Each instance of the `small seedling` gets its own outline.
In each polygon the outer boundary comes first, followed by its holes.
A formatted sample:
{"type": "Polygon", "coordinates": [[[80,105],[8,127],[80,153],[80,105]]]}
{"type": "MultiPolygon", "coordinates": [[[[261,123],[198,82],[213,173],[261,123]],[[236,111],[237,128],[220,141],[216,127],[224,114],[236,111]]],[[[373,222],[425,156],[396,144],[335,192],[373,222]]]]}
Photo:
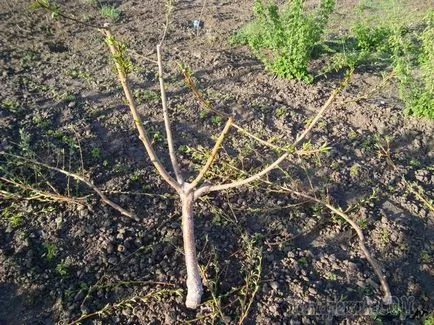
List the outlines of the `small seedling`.
{"type": "Polygon", "coordinates": [[[324,277],[329,280],[334,281],[338,280],[337,279],[337,275],[336,274],[331,272],[327,272],[324,277]]]}
{"type": "Polygon", "coordinates": [[[93,147],[91,151],[91,155],[94,160],[99,159],[101,155],[101,151],[99,147],[93,147]]]}
{"type": "Polygon", "coordinates": [[[64,277],[68,274],[69,268],[70,267],[66,264],[64,263],[60,263],[56,265],[56,271],[60,276],[64,277]]]}
{"type": "Polygon", "coordinates": [[[1,216],[7,218],[10,224],[15,228],[20,226],[23,222],[23,213],[16,211],[14,205],[10,205],[12,206],[5,207],[1,213],[1,216]]]}
{"type": "Polygon", "coordinates": [[[103,5],[100,9],[99,13],[100,11],[101,16],[110,18],[115,21],[120,17],[120,11],[113,5],[103,5]]]}
{"type": "MultiPolygon", "coordinates": [[[[159,158],[154,148],[152,138],[145,128],[142,117],[139,113],[130,87],[128,75],[131,71],[125,53],[125,47],[115,39],[110,29],[106,27],[99,27],[98,31],[103,33],[117,72],[119,80],[132,115],[132,119],[148,155],[157,172],[176,193],[181,208],[181,212],[184,255],[187,277],[187,288],[186,307],[196,309],[200,305],[203,292],[203,288],[196,248],[196,242],[194,232],[194,222],[195,204],[201,198],[211,193],[237,188],[258,182],[288,159],[295,150],[301,147],[306,151],[310,148],[315,148],[309,143],[305,144],[306,137],[341,90],[345,87],[344,83],[334,90],[327,101],[323,104],[308,127],[300,133],[290,145],[294,149],[290,152],[285,150],[267,166],[259,167],[253,172],[240,170],[241,177],[231,180],[231,176],[221,174],[218,182],[207,177],[216,161],[220,163],[218,159],[225,139],[230,132],[231,128],[235,127],[247,135],[262,143],[267,142],[251,134],[235,124],[234,116],[220,113],[218,122],[222,121],[224,116],[227,120],[221,132],[216,138],[215,143],[208,155],[196,177],[191,178],[183,173],[178,162],[170,120],[164,83],[163,66],[161,55],[161,48],[164,36],[156,47],[157,53],[158,77],[160,85],[161,103],[167,143],[167,149],[171,164],[171,171],[167,168],[159,158]]],[[[296,18],[281,16],[298,28],[291,28],[292,35],[288,34],[293,40],[306,37],[316,39],[320,35],[302,34],[312,29],[321,32],[334,4],[333,0],[322,0],[317,13],[316,19],[305,25],[300,25],[299,17],[305,24],[307,19],[303,12],[303,0],[290,1],[289,6],[299,6],[293,12],[289,11],[290,15],[297,14],[296,18]]],[[[240,322],[245,318],[258,289],[261,271],[261,256],[256,254],[256,250],[250,250],[251,241],[247,240],[246,252],[251,255],[248,259],[253,266],[252,271],[246,274],[246,284],[243,288],[244,297],[241,302],[243,316],[240,322]]],[[[372,261],[369,252],[364,245],[363,235],[357,225],[340,210],[309,195],[309,201],[321,203],[340,216],[352,226],[357,231],[361,248],[366,256],[368,261],[372,261]]],[[[290,77],[298,77],[302,79],[310,79],[302,65],[290,66],[276,58],[277,68],[281,68],[283,73],[290,77]],[[278,67],[279,63],[286,64],[282,67],[278,67]]],[[[390,304],[391,300],[390,290],[381,271],[374,262],[370,262],[381,282],[385,293],[385,303],[390,304]]],[[[196,86],[190,82],[192,78],[183,70],[185,79],[196,98],[210,110],[210,105],[206,103],[196,86]]],[[[110,201],[104,195],[99,196],[106,202],[126,216],[132,217],[131,213],[110,201]]],[[[105,308],[112,310],[124,304],[113,305],[109,304],[105,308]]],[[[274,14],[274,18],[278,17],[276,9],[269,8],[268,13],[274,14]]],[[[258,13],[266,8],[257,0],[258,13]]],[[[299,261],[302,264],[308,263],[306,257],[301,257],[299,261]]],[[[301,45],[298,51],[306,49],[305,44],[301,45]]],[[[286,59],[293,60],[292,51],[286,59]]],[[[286,42],[283,48],[292,48],[286,42]]],[[[95,189],[94,185],[87,181],[88,185],[95,189]]],[[[320,150],[326,150],[326,146],[321,146],[320,150]]],[[[295,60],[303,59],[295,55],[295,60]]],[[[51,9],[45,5],[44,9],[51,9]]]]}
{"type": "Polygon", "coordinates": [[[281,106],[281,107],[276,108],[275,113],[275,114],[277,118],[281,118],[281,117],[285,116],[286,112],[286,108],[281,106]]]}
{"type": "Polygon", "coordinates": [[[160,98],[159,94],[157,92],[147,89],[137,89],[133,91],[134,97],[136,101],[139,105],[143,103],[148,101],[159,100],[160,98]]]}
{"type": "Polygon", "coordinates": [[[360,168],[361,168],[359,164],[356,163],[354,164],[350,167],[350,176],[353,178],[355,178],[359,176],[360,174],[360,168]]]}
{"type": "Polygon", "coordinates": [[[216,124],[214,125],[218,125],[221,124],[222,120],[221,116],[215,115],[211,117],[211,123],[216,124]]]}
{"type": "Polygon", "coordinates": [[[420,254],[420,262],[424,264],[428,264],[431,263],[432,259],[432,258],[428,252],[426,251],[422,251],[420,254]]]}
{"type": "Polygon", "coordinates": [[[57,247],[56,246],[54,243],[44,243],[43,246],[45,251],[42,256],[43,257],[49,262],[52,261],[56,254],[57,247]]]}

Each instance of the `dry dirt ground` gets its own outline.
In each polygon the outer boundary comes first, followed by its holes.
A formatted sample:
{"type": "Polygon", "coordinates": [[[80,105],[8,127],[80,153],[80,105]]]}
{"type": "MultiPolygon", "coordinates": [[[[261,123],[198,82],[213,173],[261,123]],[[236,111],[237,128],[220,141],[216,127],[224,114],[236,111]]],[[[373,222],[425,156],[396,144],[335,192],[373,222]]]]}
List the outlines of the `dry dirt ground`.
{"type": "MultiPolygon", "coordinates": [[[[0,324],[66,324],[105,308],[82,322],[95,324],[236,323],[245,315],[244,324],[327,323],[420,322],[433,312],[434,213],[402,182],[402,177],[421,188],[426,197],[434,197],[434,122],[405,116],[393,84],[365,100],[351,101],[381,83],[381,72],[369,66],[356,71],[349,86],[341,93],[309,138],[313,144],[327,142],[332,149],[322,156],[292,159],[268,177],[272,182],[292,184],[305,191],[327,193],[332,203],[340,206],[363,227],[367,245],[383,269],[395,300],[391,308],[382,305],[379,280],[359,249],[357,236],[350,226],[320,206],[274,191],[260,182],[244,188],[208,196],[196,204],[196,230],[199,259],[207,278],[203,306],[195,311],[184,308],[185,284],[179,205],[171,190],[155,173],[134,128],[100,32],[61,19],[53,20],[46,13],[27,11],[23,0],[0,2],[0,150],[21,155],[87,176],[114,201],[136,213],[137,220],[128,219],[99,201],[91,190],[42,167],[36,171],[60,193],[87,197],[84,205],[7,198],[0,193],[0,324]],[[387,136],[396,170],[377,151],[387,136]]],[[[341,75],[318,79],[311,85],[273,78],[245,47],[229,45],[227,38],[251,18],[252,0],[211,0],[205,1],[178,0],[175,6],[163,51],[173,131],[184,171],[195,170],[225,122],[202,109],[182,80],[177,63],[189,66],[205,97],[220,111],[238,111],[237,123],[265,139],[275,138],[278,143],[291,143],[339,83],[341,75]],[[197,32],[191,28],[191,20],[201,18],[205,27],[197,32]]],[[[145,125],[166,165],[164,133],[158,91],[154,48],[161,34],[165,12],[163,1],[145,0],[114,1],[121,15],[111,29],[127,45],[134,65],[132,84],[145,125]]],[[[233,130],[220,157],[234,166],[252,171],[274,159],[277,155],[233,130]]],[[[90,22],[103,21],[91,0],[58,1],[65,13],[90,22]]],[[[11,178],[12,172],[26,175],[36,167],[1,155],[0,176],[11,178]]],[[[227,165],[219,162],[212,171],[224,181],[243,176],[227,165]]],[[[340,2],[335,17],[344,21],[357,1],[340,2]]],[[[421,6],[430,4],[419,0],[421,6]]]]}

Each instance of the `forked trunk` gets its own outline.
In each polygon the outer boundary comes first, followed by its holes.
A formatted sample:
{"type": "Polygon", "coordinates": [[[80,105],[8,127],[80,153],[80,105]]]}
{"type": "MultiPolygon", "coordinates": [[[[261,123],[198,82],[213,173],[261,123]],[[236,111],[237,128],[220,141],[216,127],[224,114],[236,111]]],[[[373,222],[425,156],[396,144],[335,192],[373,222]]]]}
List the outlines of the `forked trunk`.
{"type": "Polygon", "coordinates": [[[185,259],[187,271],[187,290],[186,307],[193,309],[197,308],[201,301],[203,290],[196,253],[194,231],[193,208],[194,197],[193,192],[181,196],[182,204],[182,227],[185,259]]]}

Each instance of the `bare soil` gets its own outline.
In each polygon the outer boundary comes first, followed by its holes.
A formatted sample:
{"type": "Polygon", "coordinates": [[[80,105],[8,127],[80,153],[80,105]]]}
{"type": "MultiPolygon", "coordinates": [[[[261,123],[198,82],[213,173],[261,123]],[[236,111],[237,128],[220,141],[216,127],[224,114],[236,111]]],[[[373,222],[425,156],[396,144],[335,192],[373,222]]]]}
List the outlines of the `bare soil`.
{"type": "MultiPolygon", "coordinates": [[[[53,20],[46,13],[29,11],[23,0],[0,3],[0,150],[23,155],[23,134],[28,134],[30,147],[39,161],[81,174],[82,162],[85,174],[114,201],[136,213],[137,220],[128,219],[101,203],[92,191],[52,172],[43,171],[60,193],[87,196],[86,206],[24,200],[8,200],[0,195],[0,324],[66,324],[108,306],[113,307],[82,322],[91,324],[238,323],[241,316],[241,289],[262,255],[259,287],[244,324],[375,323],[419,323],[433,312],[434,213],[403,184],[401,176],[420,187],[428,198],[434,198],[434,122],[405,116],[393,83],[365,100],[352,101],[381,83],[381,71],[368,65],[356,71],[349,86],[341,93],[309,138],[313,144],[327,142],[332,149],[322,156],[291,160],[270,175],[270,180],[295,184],[308,192],[327,192],[333,203],[349,210],[350,217],[361,222],[369,249],[382,266],[394,297],[393,307],[382,306],[380,282],[359,249],[357,237],[351,227],[321,207],[272,190],[262,183],[207,197],[196,205],[196,231],[199,260],[210,280],[205,286],[204,304],[197,312],[184,307],[185,283],[179,203],[169,187],[157,176],[138,138],[101,34],[95,30],[60,19],[53,20]],[[398,171],[391,168],[376,148],[387,136],[398,171]],[[211,309],[211,279],[217,282],[215,293],[221,297],[222,315],[211,309]],[[21,225],[12,225],[6,208],[21,212],[21,225]],[[55,246],[55,256],[47,258],[47,242],[55,246]],[[255,238],[254,249],[248,250],[245,238],[255,238]],[[64,264],[67,272],[58,272],[64,264]]],[[[184,173],[197,169],[198,156],[184,146],[210,148],[224,122],[203,110],[185,85],[177,63],[189,66],[205,97],[220,111],[237,113],[237,123],[267,140],[274,136],[282,144],[291,143],[341,80],[340,74],[323,77],[310,84],[279,79],[266,72],[246,47],[229,45],[227,38],[251,18],[252,0],[213,1],[177,0],[163,51],[173,129],[184,173]],[[204,20],[204,27],[197,31],[190,26],[193,19],[204,20]]],[[[158,94],[154,48],[161,35],[165,12],[163,1],[112,1],[122,14],[111,30],[127,45],[135,69],[131,77],[144,121],[166,166],[169,160],[165,153],[164,128],[158,94]]],[[[232,156],[237,167],[253,171],[277,156],[234,130],[223,151],[232,156]]],[[[92,1],[58,1],[65,12],[90,22],[103,21],[92,1]]],[[[339,4],[336,19],[348,20],[356,0],[339,4]]],[[[238,175],[221,163],[216,171],[230,179],[238,175]]],[[[420,1],[414,5],[423,9],[430,3],[420,1]]],[[[0,164],[7,166],[9,158],[0,157],[0,164]]],[[[311,69],[318,69],[322,63],[318,60],[311,69]]]]}

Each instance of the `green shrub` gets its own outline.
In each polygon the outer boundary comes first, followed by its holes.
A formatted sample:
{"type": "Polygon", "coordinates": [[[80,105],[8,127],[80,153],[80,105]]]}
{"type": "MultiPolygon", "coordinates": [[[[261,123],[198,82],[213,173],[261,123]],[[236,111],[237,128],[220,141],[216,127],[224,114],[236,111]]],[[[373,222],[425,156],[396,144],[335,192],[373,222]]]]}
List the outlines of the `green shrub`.
{"type": "Polygon", "coordinates": [[[248,45],[257,58],[262,61],[266,68],[281,77],[288,78],[293,78],[310,82],[312,78],[307,69],[308,62],[312,54],[314,47],[320,39],[330,14],[334,10],[335,0],[321,0],[320,5],[312,12],[307,12],[304,7],[304,0],[289,0],[284,8],[280,10],[276,3],[272,2],[265,4],[260,0],[256,0],[254,7],[254,11],[255,17],[253,21],[239,31],[232,39],[233,42],[248,45]]]}
{"type": "MultiPolygon", "coordinates": [[[[335,48],[330,50],[334,55],[329,65],[324,69],[323,73],[347,68],[352,69],[363,64],[375,66],[385,69],[392,70],[396,78],[400,97],[404,102],[406,114],[422,117],[434,118],[434,10],[429,10],[424,19],[412,17],[402,17],[406,13],[402,7],[396,7],[394,12],[389,14],[381,12],[364,19],[358,19],[351,29],[351,34],[346,35],[334,42],[335,48]],[[379,22],[377,16],[384,18],[379,22]],[[418,22],[417,26],[414,22],[418,22]]],[[[391,11],[388,1],[384,8],[391,11]]]]}
{"type": "Polygon", "coordinates": [[[391,34],[391,30],[387,27],[379,26],[371,27],[373,26],[367,26],[359,22],[355,24],[352,30],[354,34],[357,48],[363,53],[379,52],[388,51],[387,41],[391,34]]]}
{"type": "Polygon", "coordinates": [[[416,35],[416,39],[411,42],[401,43],[402,47],[395,50],[394,63],[394,71],[399,82],[398,86],[401,98],[405,104],[405,111],[407,114],[434,119],[434,10],[430,10],[425,19],[426,26],[420,35],[416,35]]]}

